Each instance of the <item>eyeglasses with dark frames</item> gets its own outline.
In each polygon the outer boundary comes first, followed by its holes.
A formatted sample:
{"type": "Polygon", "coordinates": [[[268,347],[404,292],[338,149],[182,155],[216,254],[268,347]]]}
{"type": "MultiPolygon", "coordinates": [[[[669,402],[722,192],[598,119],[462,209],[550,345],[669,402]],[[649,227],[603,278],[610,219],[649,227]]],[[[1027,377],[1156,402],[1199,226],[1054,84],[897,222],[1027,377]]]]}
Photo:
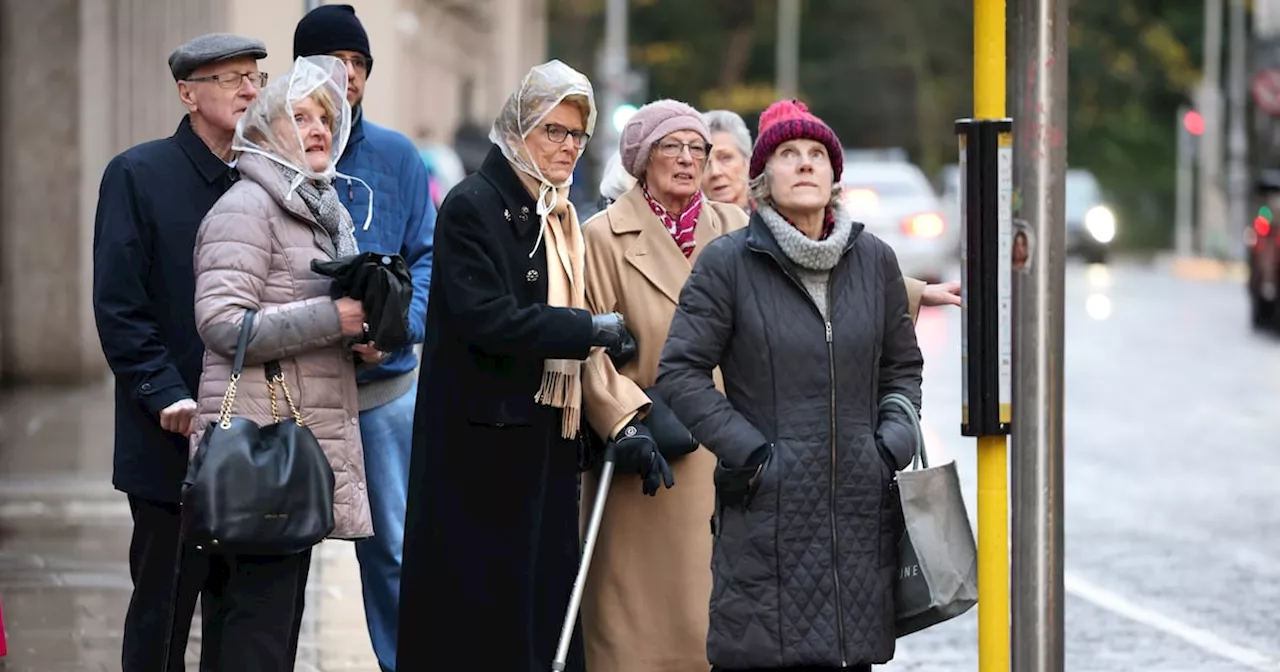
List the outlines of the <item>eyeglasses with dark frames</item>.
{"type": "Polygon", "coordinates": [[[218,84],[220,88],[228,90],[238,89],[244,79],[248,79],[253,86],[260,89],[264,87],[268,80],[268,73],[264,72],[240,73],[230,72],[232,73],[222,73],[200,77],[192,77],[184,80],[190,82],[213,82],[218,84]]]}
{"type": "Polygon", "coordinates": [[[572,137],[576,145],[580,147],[584,146],[590,139],[590,134],[580,130],[570,130],[566,127],[562,125],[552,123],[544,124],[544,126],[547,136],[552,142],[559,143],[563,143],[567,138],[572,137]]]}

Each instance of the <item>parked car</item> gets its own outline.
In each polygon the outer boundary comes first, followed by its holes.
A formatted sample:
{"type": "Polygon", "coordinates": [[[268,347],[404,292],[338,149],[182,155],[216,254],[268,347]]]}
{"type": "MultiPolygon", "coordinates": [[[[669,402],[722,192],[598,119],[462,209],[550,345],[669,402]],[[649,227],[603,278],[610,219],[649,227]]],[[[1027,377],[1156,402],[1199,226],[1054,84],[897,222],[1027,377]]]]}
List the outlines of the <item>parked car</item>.
{"type": "Polygon", "coordinates": [[[1280,311],[1277,307],[1280,284],[1280,224],[1273,221],[1274,211],[1280,211],[1280,170],[1264,170],[1259,172],[1255,185],[1254,197],[1257,213],[1250,226],[1245,231],[1245,240],[1249,272],[1247,286],[1250,308],[1251,322],[1254,328],[1280,330],[1280,311]]]}
{"type": "Polygon", "coordinates": [[[881,160],[868,160],[856,150],[848,150],[853,158],[845,160],[842,182],[844,204],[866,228],[894,248],[904,275],[931,281],[939,281],[947,277],[959,261],[959,220],[947,221],[942,212],[942,204],[929,181],[919,167],[896,156],[881,160]]]}
{"type": "MultiPolygon", "coordinates": [[[[1068,254],[1075,254],[1092,263],[1104,263],[1116,233],[1116,219],[1114,213],[1105,203],[1098,182],[1092,173],[1084,169],[1069,169],[1066,175],[1065,213],[1066,217],[1066,247],[1068,254]]],[[[944,216],[949,221],[954,221],[958,229],[961,219],[960,178],[958,164],[949,164],[942,169],[936,179],[944,216]]]]}

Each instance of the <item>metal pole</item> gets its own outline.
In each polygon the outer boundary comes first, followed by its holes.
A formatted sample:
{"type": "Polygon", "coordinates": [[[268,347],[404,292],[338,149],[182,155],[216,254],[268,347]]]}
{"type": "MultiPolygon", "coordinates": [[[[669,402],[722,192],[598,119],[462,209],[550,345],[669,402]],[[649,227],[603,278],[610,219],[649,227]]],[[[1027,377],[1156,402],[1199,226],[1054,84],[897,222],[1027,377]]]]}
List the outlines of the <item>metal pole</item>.
{"type": "Polygon", "coordinates": [[[1029,261],[1014,273],[1014,336],[1013,509],[1013,556],[1012,651],[1014,672],[1060,672],[1064,669],[1063,422],[1065,239],[1065,195],[1069,0],[1016,0],[1015,20],[1016,123],[1021,132],[1015,145],[1015,179],[1021,198],[1019,217],[1029,229],[1029,261]]]}
{"type": "Polygon", "coordinates": [[[304,14],[308,13],[323,4],[323,0],[304,0],[304,14]]]}
{"type": "Polygon", "coordinates": [[[1245,0],[1230,0],[1229,27],[1229,56],[1228,91],[1229,110],[1228,157],[1228,187],[1229,191],[1228,208],[1224,239],[1225,245],[1224,255],[1227,260],[1238,260],[1244,255],[1242,237],[1247,215],[1247,165],[1246,94],[1247,49],[1248,37],[1246,26],[1246,13],[1245,0]]]}
{"type": "Polygon", "coordinates": [[[778,32],[776,44],[776,87],[778,97],[782,99],[796,98],[798,94],[799,45],[800,23],[800,0],[778,0],[778,32]]]}
{"type": "MultiPolygon", "coordinates": [[[[979,672],[1008,672],[1010,659],[1009,592],[1008,442],[1005,435],[988,433],[977,437],[978,516],[979,672]]],[[[975,119],[979,121],[1006,118],[1006,0],[974,0],[974,97],[975,119]]]]}
{"type": "Polygon", "coordinates": [[[1204,74],[1199,90],[1198,106],[1203,116],[1205,129],[1199,140],[1199,206],[1198,229],[1200,254],[1207,256],[1221,255],[1225,214],[1222,178],[1222,138],[1223,128],[1221,96],[1221,67],[1223,0],[1205,0],[1204,19],[1204,74]]]}
{"type": "Polygon", "coordinates": [[[1184,121],[1191,108],[1183,106],[1178,109],[1176,121],[1177,151],[1175,218],[1175,251],[1178,259],[1187,259],[1193,255],[1194,236],[1193,227],[1193,203],[1194,175],[1193,158],[1195,137],[1185,128],[1184,121]]]}

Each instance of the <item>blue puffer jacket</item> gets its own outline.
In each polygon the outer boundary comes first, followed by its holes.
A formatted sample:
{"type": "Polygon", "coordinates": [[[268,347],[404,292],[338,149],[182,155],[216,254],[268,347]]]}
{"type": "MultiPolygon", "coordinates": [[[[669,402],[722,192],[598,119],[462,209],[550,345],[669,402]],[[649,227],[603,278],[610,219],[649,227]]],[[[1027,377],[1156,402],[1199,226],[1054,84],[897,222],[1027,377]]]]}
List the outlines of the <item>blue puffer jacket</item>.
{"type": "MultiPolygon", "coordinates": [[[[370,191],[357,181],[339,177],[335,183],[340,199],[347,208],[356,227],[355,236],[361,251],[401,254],[409,266],[414,286],[410,317],[410,334],[413,343],[422,343],[425,333],[425,319],[433,258],[433,242],[436,211],[430,197],[427,171],[411,141],[402,134],[364,120],[361,112],[357,109],[346,149],[337,166],[340,173],[364,180],[373,191],[373,215],[367,229],[364,224],[370,205],[370,191]]],[[[412,371],[418,364],[412,347],[406,347],[387,358],[379,367],[361,372],[357,380],[361,384],[386,379],[412,371]]]]}

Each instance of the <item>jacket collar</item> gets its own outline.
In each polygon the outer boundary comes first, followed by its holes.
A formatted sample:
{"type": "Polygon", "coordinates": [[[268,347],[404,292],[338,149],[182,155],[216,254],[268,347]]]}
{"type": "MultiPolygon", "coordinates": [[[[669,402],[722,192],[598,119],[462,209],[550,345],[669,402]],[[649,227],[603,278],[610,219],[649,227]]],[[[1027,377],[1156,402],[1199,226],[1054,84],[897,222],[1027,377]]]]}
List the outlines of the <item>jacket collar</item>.
{"type": "Polygon", "coordinates": [[[536,231],[539,220],[535,210],[535,200],[525,187],[505,156],[495,144],[490,150],[478,172],[499,194],[503,202],[504,216],[513,223],[521,237],[527,236],[532,231],[536,231]]]}
{"type": "Polygon", "coordinates": [[[354,147],[365,139],[365,128],[363,116],[363,108],[360,106],[352,110],[352,122],[347,144],[340,159],[345,159],[352,152],[354,147]]]}
{"type": "Polygon", "coordinates": [[[207,182],[211,184],[217,180],[226,177],[232,169],[209,149],[206,143],[196,134],[191,124],[190,115],[186,115],[180,122],[173,136],[177,143],[207,182]]]}
{"type": "Polygon", "coordinates": [[[246,179],[258,185],[267,192],[275,204],[283,210],[311,227],[318,245],[332,256],[336,256],[336,249],[328,232],[317,222],[315,217],[306,206],[301,197],[295,194],[292,198],[286,198],[286,193],[291,185],[274,162],[261,155],[246,152],[241,155],[238,166],[246,179]]]}
{"type": "Polygon", "coordinates": [[[679,294],[689,275],[693,262],[704,246],[723,233],[723,222],[711,201],[704,200],[695,229],[695,248],[691,257],[686,258],[665,227],[649,207],[640,186],[636,185],[605,211],[611,228],[616,235],[639,234],[629,244],[624,255],[627,261],[674,303],[679,303],[679,294]]]}

